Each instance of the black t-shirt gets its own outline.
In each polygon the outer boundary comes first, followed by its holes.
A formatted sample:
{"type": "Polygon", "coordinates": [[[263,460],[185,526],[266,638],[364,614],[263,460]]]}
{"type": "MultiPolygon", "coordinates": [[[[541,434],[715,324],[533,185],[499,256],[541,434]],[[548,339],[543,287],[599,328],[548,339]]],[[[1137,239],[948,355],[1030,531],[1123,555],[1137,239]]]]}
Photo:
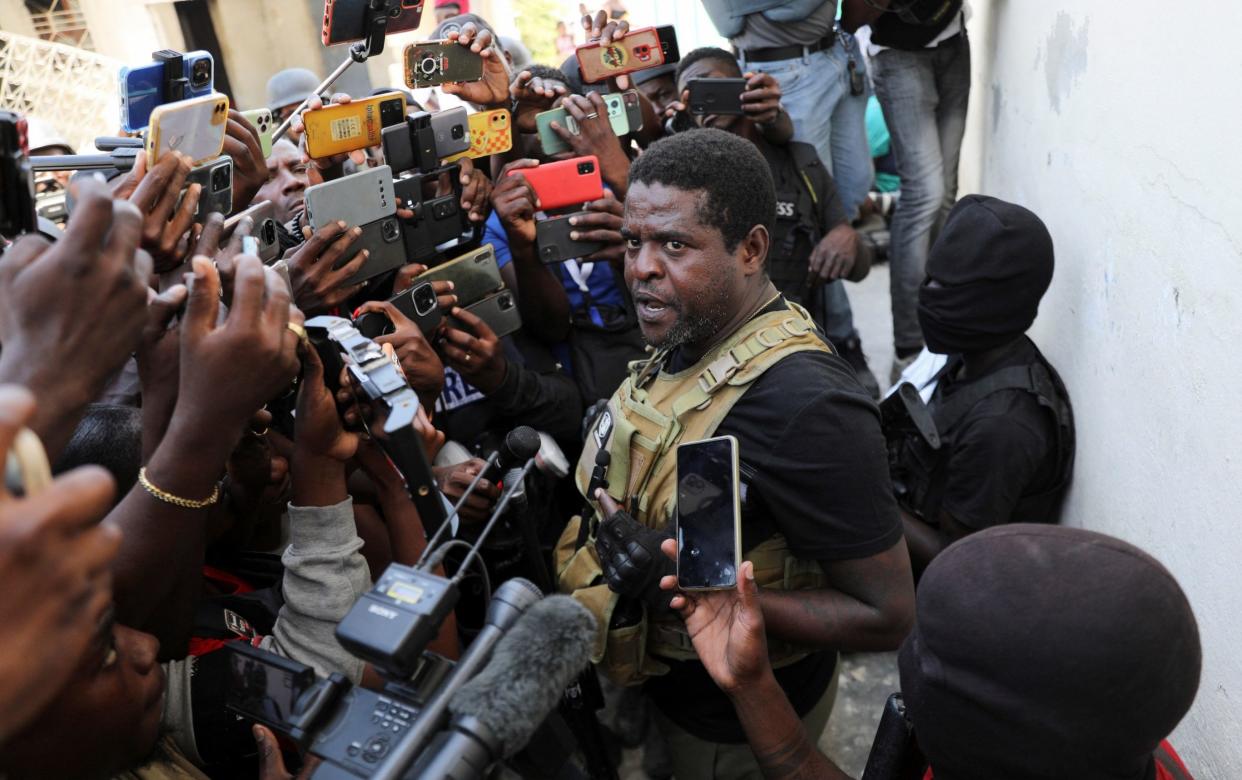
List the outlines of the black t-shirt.
{"type": "MultiPolygon", "coordinates": [[[[889,477],[887,458],[876,405],[858,382],[848,364],[838,356],[819,352],[794,353],[767,370],[741,397],[714,433],[737,437],[746,498],[742,508],[743,550],[750,550],[777,532],[784,534],[795,556],[802,560],[833,561],[866,558],[888,549],[899,541],[903,532],[889,477]]],[[[665,715],[690,733],[709,741],[741,743],[746,740],[730,701],[711,680],[699,662],[671,662],[672,672],[647,682],[646,691],[665,715]]],[[[799,715],[804,716],[824,694],[835,672],[835,653],[819,652],[774,673],[799,715]]],[[[690,367],[678,353],[671,356],[667,370],[674,373],[690,367]]],[[[764,311],[787,308],[780,300],[764,311]]]]}
{"type": "MultiPolygon", "coordinates": [[[[1013,522],[1048,521],[1044,518],[1021,518],[1014,515],[1015,506],[1023,496],[1038,494],[1053,487],[1058,477],[1056,425],[1052,412],[1040,405],[1034,395],[1023,390],[1009,389],[992,393],[973,406],[950,431],[951,447],[946,467],[946,479],[941,511],[972,530],[1013,522]]],[[[1025,338],[991,370],[1030,364],[1039,361],[1038,350],[1025,338]]],[[[954,379],[952,371],[937,384],[933,400],[950,398],[970,383],[954,379]]]]}

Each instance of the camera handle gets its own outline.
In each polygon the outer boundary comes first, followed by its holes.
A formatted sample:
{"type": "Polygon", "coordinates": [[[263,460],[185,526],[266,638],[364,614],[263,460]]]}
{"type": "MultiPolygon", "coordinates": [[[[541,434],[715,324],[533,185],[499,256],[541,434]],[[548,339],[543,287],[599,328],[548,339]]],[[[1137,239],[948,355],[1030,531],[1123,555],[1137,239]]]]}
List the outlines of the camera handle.
{"type": "MultiPolygon", "coordinates": [[[[365,26],[367,30],[367,38],[350,46],[349,57],[333,70],[315,90],[313,95],[323,95],[353,64],[365,62],[369,57],[383,52],[391,9],[397,6],[400,0],[370,0],[366,12],[365,26]]],[[[290,129],[293,118],[304,112],[312,96],[308,96],[275,130],[272,137],[273,143],[286,135],[290,129]]]]}

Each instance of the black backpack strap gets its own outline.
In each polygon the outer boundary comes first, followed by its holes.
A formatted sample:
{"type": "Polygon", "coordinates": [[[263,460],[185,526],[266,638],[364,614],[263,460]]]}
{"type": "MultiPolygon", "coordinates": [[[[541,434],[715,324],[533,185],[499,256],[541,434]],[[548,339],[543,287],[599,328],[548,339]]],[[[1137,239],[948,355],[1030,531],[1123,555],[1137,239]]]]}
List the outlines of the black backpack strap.
{"type": "MultiPolygon", "coordinates": [[[[1038,396],[1037,381],[1032,374],[1037,365],[1009,366],[976,381],[970,382],[946,399],[933,399],[931,406],[932,415],[938,431],[942,434],[950,430],[979,402],[997,392],[1012,389],[1023,390],[1038,396]]],[[[1051,389],[1051,382],[1047,380],[1046,385],[1051,389]]]]}

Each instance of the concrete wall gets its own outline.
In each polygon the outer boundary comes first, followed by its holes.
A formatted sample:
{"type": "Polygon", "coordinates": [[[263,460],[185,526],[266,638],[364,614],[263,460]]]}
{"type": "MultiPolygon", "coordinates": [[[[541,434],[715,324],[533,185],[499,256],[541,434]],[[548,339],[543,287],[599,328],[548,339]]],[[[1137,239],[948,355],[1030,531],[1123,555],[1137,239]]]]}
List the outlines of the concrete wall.
{"type": "Polygon", "coordinates": [[[979,13],[971,29],[976,75],[972,95],[972,131],[964,154],[964,185],[1027,205],[1043,217],[1055,239],[1057,272],[1033,334],[1061,372],[1072,394],[1078,422],[1078,464],[1066,522],[1123,537],[1149,551],[1167,565],[1186,589],[1199,620],[1205,654],[1201,686],[1194,708],[1175,734],[1175,743],[1197,778],[1242,778],[1242,525],[1237,514],[1242,501],[1242,240],[1242,157],[1237,150],[1242,114],[1237,97],[1242,65],[1237,39],[1242,13],[1234,3],[1211,2],[1179,16],[1168,4],[1127,0],[1032,2],[1027,0],[972,0],[979,13]]]}

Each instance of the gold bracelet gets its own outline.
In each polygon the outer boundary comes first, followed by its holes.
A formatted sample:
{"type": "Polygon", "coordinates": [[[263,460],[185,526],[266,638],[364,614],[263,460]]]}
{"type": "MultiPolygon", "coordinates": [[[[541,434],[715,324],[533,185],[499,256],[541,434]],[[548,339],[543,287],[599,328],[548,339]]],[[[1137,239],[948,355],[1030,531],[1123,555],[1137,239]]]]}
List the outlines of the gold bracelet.
{"type": "Polygon", "coordinates": [[[210,496],[203,500],[194,500],[183,498],[167,492],[157,487],[148,480],[146,467],[141,467],[139,473],[139,481],[142,487],[153,497],[160,501],[183,508],[192,509],[201,509],[212,506],[218,502],[220,494],[220,486],[218,482],[210,496]]]}

